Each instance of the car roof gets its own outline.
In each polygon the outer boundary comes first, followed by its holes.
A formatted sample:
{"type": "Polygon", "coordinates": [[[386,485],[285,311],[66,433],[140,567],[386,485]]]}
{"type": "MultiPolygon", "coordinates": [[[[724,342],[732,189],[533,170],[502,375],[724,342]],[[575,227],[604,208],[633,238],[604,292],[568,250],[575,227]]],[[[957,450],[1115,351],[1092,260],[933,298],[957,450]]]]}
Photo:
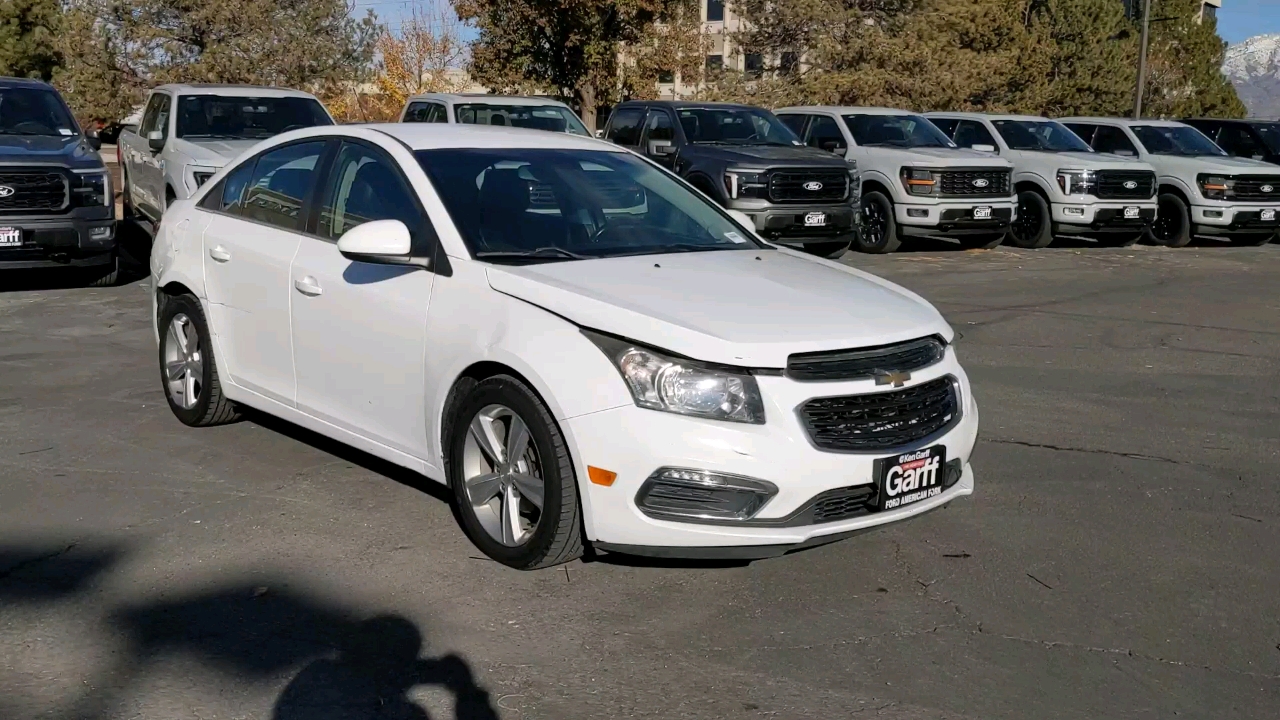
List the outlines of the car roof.
{"type": "Polygon", "coordinates": [[[0,88],[20,88],[24,87],[29,88],[54,89],[51,85],[41,80],[35,79],[11,77],[0,77],[0,88]]]}
{"type": "Polygon", "coordinates": [[[1081,123],[1118,125],[1127,127],[1138,126],[1174,127],[1185,126],[1185,123],[1178,121],[1151,119],[1134,120],[1129,118],[1089,117],[1069,117],[1065,118],[1057,118],[1057,122],[1070,123],[1081,123]]]}
{"type": "Polygon", "coordinates": [[[565,103],[549,96],[518,96],[496,95],[485,93],[437,93],[433,92],[411,96],[405,103],[417,101],[434,100],[449,102],[463,102],[481,104],[499,104],[515,106],[537,106],[554,105],[568,107],[565,103]]]}
{"type": "Polygon", "coordinates": [[[391,123],[383,124],[344,126],[330,126],[330,131],[340,135],[343,128],[362,127],[378,131],[395,138],[413,150],[452,148],[499,148],[592,150],[615,152],[627,152],[624,148],[612,143],[577,135],[503,126],[435,123],[391,123]]]}
{"type": "Polygon", "coordinates": [[[1206,122],[1237,123],[1250,125],[1265,124],[1273,124],[1280,123],[1280,120],[1271,120],[1263,118],[1188,118],[1183,122],[1206,122]]]}
{"type": "Polygon", "coordinates": [[[1037,116],[1014,114],[985,113],[971,112],[930,112],[923,115],[929,118],[937,117],[942,118],[965,119],[985,119],[993,121],[1000,120],[1031,121],[1043,122],[1050,119],[1042,116],[1037,116]]]}
{"type": "Polygon", "coordinates": [[[158,86],[155,90],[168,92],[176,95],[189,94],[206,94],[235,97],[294,97],[315,98],[312,94],[303,91],[284,88],[235,84],[175,83],[158,86]]]}
{"type": "Polygon", "coordinates": [[[677,110],[682,109],[705,108],[720,108],[765,109],[758,106],[742,103],[703,101],[685,100],[681,101],[669,100],[634,100],[621,102],[614,109],[621,109],[627,107],[662,107],[677,110]]]}
{"type": "Polygon", "coordinates": [[[895,115],[906,115],[921,114],[908,110],[880,107],[814,105],[816,106],[794,106],[777,109],[775,113],[794,113],[823,112],[835,114],[895,115]]]}

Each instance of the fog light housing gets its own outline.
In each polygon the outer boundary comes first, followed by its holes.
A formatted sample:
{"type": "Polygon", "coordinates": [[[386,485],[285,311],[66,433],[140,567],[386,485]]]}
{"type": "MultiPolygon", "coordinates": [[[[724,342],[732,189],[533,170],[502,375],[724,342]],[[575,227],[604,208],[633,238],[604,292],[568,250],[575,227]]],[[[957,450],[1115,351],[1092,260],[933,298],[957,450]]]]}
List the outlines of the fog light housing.
{"type": "Polygon", "coordinates": [[[923,209],[909,208],[907,212],[908,217],[917,218],[926,218],[929,216],[929,212],[927,209],[923,209]]]}
{"type": "Polygon", "coordinates": [[[92,240],[107,240],[111,238],[113,233],[113,228],[110,226],[103,226],[99,227],[95,227],[90,229],[89,233],[92,240]]]}
{"type": "Polygon", "coordinates": [[[657,470],[645,481],[636,496],[636,504],[645,515],[655,518],[688,522],[730,522],[747,520],[757,514],[778,491],[776,486],[766,481],[734,475],[693,469],[665,467],[657,470]]]}
{"type": "Polygon", "coordinates": [[[1206,218],[1212,218],[1221,219],[1224,215],[1223,211],[1219,210],[1205,210],[1204,214],[1206,218]]]}
{"type": "Polygon", "coordinates": [[[1080,207],[1067,207],[1063,209],[1064,215],[1078,217],[1083,217],[1085,213],[1084,208],[1080,207]]]}

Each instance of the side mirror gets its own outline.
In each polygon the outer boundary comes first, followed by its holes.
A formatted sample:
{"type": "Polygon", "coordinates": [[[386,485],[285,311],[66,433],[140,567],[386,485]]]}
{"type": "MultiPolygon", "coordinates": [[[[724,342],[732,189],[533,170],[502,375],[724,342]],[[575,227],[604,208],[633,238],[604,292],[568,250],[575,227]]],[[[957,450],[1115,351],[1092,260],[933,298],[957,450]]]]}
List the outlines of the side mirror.
{"type": "Polygon", "coordinates": [[[165,140],[163,132],[158,130],[153,130],[147,134],[148,147],[154,152],[160,152],[163,148],[165,144],[165,140]]]}
{"type": "Polygon", "coordinates": [[[997,152],[997,148],[995,146],[988,144],[973,144],[970,149],[980,152],[994,153],[997,152]]]}
{"type": "Polygon", "coordinates": [[[755,224],[753,219],[745,213],[741,211],[733,209],[727,209],[726,212],[735,220],[746,228],[755,231],[755,224]]]}
{"type": "Polygon", "coordinates": [[[416,265],[427,266],[427,260],[411,257],[412,245],[410,231],[404,223],[398,220],[377,220],[364,223],[353,228],[342,235],[337,244],[338,251],[345,257],[354,261],[375,264],[406,265],[416,265]]]}
{"type": "Polygon", "coordinates": [[[825,140],[820,142],[820,149],[833,153],[841,154],[847,150],[847,146],[837,140],[832,139],[830,140],[825,140]]]}
{"type": "Polygon", "coordinates": [[[87,142],[92,149],[96,151],[101,150],[102,141],[99,132],[93,128],[89,130],[85,131],[85,137],[87,142]]]}
{"type": "Polygon", "coordinates": [[[675,154],[675,147],[673,142],[669,140],[650,140],[648,144],[648,153],[655,156],[669,156],[675,154]]]}

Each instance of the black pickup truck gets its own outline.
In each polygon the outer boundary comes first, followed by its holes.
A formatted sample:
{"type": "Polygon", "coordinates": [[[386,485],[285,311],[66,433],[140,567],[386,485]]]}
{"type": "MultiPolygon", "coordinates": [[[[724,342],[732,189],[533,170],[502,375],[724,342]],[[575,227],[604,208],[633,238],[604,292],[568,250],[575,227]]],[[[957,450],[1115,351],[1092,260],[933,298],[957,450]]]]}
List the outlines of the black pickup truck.
{"type": "Polygon", "coordinates": [[[729,210],[744,214],[761,236],[773,243],[797,248],[828,257],[838,257],[848,249],[859,227],[859,177],[854,165],[842,158],[804,145],[790,129],[769,111],[754,106],[690,101],[630,101],[619,104],[612,112],[604,134],[606,139],[635,151],[670,169],[729,210]]]}
{"type": "Polygon", "coordinates": [[[0,285],[8,271],[37,268],[77,269],[88,283],[101,286],[115,283],[118,271],[116,248],[114,200],[110,175],[98,152],[100,145],[95,133],[84,133],[77,124],[64,100],[52,86],[37,80],[0,78],[0,285]]]}

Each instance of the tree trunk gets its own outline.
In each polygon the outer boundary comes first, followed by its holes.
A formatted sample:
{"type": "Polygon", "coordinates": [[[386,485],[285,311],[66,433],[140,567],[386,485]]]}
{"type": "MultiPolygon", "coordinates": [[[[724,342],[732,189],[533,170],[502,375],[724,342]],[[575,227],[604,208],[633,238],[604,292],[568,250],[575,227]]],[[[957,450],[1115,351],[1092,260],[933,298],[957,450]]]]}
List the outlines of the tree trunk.
{"type": "Polygon", "coordinates": [[[597,129],[597,108],[596,89],[593,84],[585,83],[578,87],[578,98],[580,106],[581,118],[588,129],[593,135],[597,129]]]}

